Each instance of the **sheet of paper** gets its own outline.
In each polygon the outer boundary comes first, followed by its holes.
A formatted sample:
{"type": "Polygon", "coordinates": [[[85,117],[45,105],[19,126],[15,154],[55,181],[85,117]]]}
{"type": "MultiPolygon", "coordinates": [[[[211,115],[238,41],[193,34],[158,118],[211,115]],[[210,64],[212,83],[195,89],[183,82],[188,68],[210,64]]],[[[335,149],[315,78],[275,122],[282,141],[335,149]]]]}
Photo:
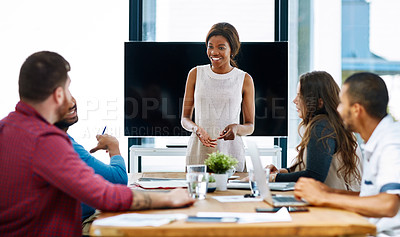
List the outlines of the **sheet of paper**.
{"type": "Polygon", "coordinates": [[[254,198],[246,198],[242,195],[236,195],[232,196],[215,196],[211,197],[221,202],[259,202],[263,201],[260,197],[254,198]]]}
{"type": "Polygon", "coordinates": [[[286,207],[282,207],[280,210],[275,213],[248,213],[226,212],[199,212],[198,211],[197,216],[202,217],[228,217],[239,218],[238,224],[239,223],[249,223],[270,222],[287,222],[292,221],[292,219],[286,207]]]}
{"type": "Polygon", "coordinates": [[[95,225],[110,226],[124,226],[128,227],[149,226],[160,226],[172,222],[176,220],[184,219],[188,218],[186,214],[143,214],[133,213],[131,214],[123,214],[94,221],[95,225]]]}
{"type": "Polygon", "coordinates": [[[138,181],[134,183],[136,184],[142,188],[147,189],[156,189],[160,188],[161,189],[172,188],[187,187],[187,181],[185,180],[170,180],[166,181],[138,181]]]}

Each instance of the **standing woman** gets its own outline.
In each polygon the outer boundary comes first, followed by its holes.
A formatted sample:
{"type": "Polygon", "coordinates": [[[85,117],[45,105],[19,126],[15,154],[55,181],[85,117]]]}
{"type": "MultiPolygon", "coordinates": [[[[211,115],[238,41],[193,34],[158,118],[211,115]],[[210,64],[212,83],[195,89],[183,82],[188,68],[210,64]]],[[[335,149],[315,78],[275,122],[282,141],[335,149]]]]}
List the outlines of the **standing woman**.
{"type": "Polygon", "coordinates": [[[245,165],[244,145],[241,136],[249,135],[253,133],[255,112],[254,85],[252,77],[247,73],[237,68],[236,62],[234,60],[238,53],[240,48],[239,36],[235,28],[230,23],[217,23],[211,28],[206,37],[207,55],[210,60],[211,64],[198,66],[190,70],[187,79],[183,104],[181,123],[184,129],[192,132],[189,142],[187,151],[186,164],[203,164],[208,155],[217,150],[225,154],[230,155],[239,160],[235,170],[243,172],[245,165]],[[243,124],[240,124],[240,114],[241,110],[243,115],[243,124]],[[192,117],[195,108],[195,122],[193,122],[192,117]]]}
{"type": "Polygon", "coordinates": [[[322,182],[332,188],[346,190],[359,191],[361,175],[360,171],[361,169],[360,162],[361,152],[358,148],[359,156],[356,153],[358,147],[355,135],[345,129],[343,122],[337,110],[339,102],[339,94],[340,90],[337,84],[329,73],[322,71],[314,71],[300,76],[296,97],[293,101],[296,107],[299,116],[302,120],[299,126],[299,132],[301,136],[301,143],[296,147],[298,154],[293,165],[287,169],[278,169],[272,165],[266,166],[271,170],[270,182],[295,182],[301,177],[310,177],[322,182]]]}

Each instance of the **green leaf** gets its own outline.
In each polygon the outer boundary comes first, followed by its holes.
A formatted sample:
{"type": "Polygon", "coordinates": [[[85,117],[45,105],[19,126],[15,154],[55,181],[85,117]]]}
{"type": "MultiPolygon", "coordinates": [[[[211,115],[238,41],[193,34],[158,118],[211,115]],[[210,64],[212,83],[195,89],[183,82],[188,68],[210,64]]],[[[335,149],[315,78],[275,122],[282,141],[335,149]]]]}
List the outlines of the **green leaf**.
{"type": "Polygon", "coordinates": [[[232,156],[226,155],[218,151],[208,154],[208,158],[204,161],[204,164],[206,164],[208,168],[218,174],[223,174],[225,173],[239,162],[234,158],[232,156]]]}

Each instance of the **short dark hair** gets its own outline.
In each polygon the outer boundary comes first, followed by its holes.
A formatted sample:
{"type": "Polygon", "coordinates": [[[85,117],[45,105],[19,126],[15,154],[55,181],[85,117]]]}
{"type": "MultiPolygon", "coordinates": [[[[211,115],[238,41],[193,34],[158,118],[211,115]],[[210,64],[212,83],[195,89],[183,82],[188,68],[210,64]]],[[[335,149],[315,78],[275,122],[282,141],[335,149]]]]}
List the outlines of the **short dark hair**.
{"type": "Polygon", "coordinates": [[[355,73],[345,80],[344,85],[348,85],[347,93],[351,104],[358,103],[364,107],[367,113],[371,116],[375,118],[380,119],[384,118],[387,114],[387,109],[389,97],[387,88],[385,83],[381,77],[373,73],[365,72],[355,73]]]}
{"type": "Polygon", "coordinates": [[[213,36],[218,36],[218,35],[222,36],[227,39],[228,42],[231,49],[231,56],[230,61],[231,65],[237,67],[237,63],[234,59],[237,55],[239,52],[240,48],[240,44],[239,35],[237,31],[234,26],[230,24],[225,22],[220,22],[222,23],[217,23],[212,26],[207,35],[205,43],[208,44],[209,39],[213,36]]]}
{"type": "Polygon", "coordinates": [[[27,58],[21,67],[19,78],[19,93],[21,100],[33,102],[41,102],[48,98],[54,91],[57,87],[64,87],[66,81],[68,77],[68,71],[70,71],[70,64],[60,55],[56,53],[47,51],[42,51],[33,54],[27,58]]]}

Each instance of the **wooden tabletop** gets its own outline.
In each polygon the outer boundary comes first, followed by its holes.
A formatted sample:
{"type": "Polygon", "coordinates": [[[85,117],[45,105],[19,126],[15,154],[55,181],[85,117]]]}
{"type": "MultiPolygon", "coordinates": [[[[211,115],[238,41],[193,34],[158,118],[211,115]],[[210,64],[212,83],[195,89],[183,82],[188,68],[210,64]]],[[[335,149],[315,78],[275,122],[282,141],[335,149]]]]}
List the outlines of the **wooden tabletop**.
{"type": "MultiPolygon", "coordinates": [[[[292,220],[291,222],[279,222],[247,224],[229,223],[188,223],[182,220],[158,227],[112,227],[92,225],[90,233],[95,236],[244,236],[341,236],[364,236],[368,234],[374,234],[376,230],[375,226],[367,221],[365,218],[355,213],[338,209],[314,207],[309,207],[309,212],[290,213],[292,220]]],[[[141,211],[135,211],[135,213],[151,214],[160,213],[158,214],[181,213],[189,215],[196,215],[197,212],[241,212],[254,213],[256,207],[270,207],[267,203],[261,202],[222,203],[210,197],[212,196],[231,195],[242,195],[249,192],[249,190],[229,190],[227,191],[217,191],[213,193],[208,193],[206,199],[197,201],[193,206],[185,208],[141,211]]],[[[140,177],[157,177],[180,178],[184,177],[184,173],[146,173],[144,174],[132,174],[130,177],[130,183],[140,177]]],[[[125,213],[134,213],[132,212],[106,212],[100,214],[99,219],[125,213]]],[[[238,174],[242,177],[246,174],[238,174]]],[[[281,195],[287,192],[280,192],[281,195]]]]}

